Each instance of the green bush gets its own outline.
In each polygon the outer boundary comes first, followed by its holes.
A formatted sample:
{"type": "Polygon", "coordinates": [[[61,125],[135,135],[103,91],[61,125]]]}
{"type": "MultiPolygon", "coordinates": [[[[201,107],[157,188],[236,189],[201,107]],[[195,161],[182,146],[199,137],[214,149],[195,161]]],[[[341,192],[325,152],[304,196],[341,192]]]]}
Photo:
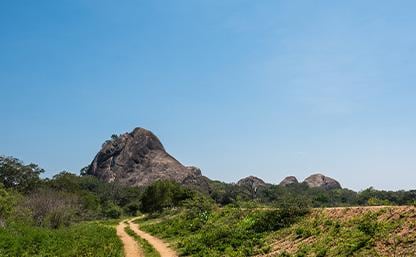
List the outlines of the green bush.
{"type": "Polygon", "coordinates": [[[3,186],[0,182],[0,229],[5,226],[6,226],[6,220],[11,216],[15,206],[17,199],[17,194],[13,194],[12,192],[8,192],[3,186]]]}
{"type": "Polygon", "coordinates": [[[301,200],[294,199],[294,200],[284,202],[278,205],[278,208],[253,213],[253,221],[252,228],[255,232],[260,233],[269,231],[273,231],[289,226],[295,222],[301,217],[305,215],[309,212],[309,207],[305,204],[303,204],[301,200]]]}

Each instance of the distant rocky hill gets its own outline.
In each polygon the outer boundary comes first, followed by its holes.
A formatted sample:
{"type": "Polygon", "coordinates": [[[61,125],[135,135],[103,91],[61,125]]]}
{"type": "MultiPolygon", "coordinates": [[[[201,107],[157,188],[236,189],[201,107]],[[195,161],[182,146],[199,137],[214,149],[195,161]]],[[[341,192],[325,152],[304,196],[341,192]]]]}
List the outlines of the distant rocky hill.
{"type": "Polygon", "coordinates": [[[257,177],[253,176],[250,176],[239,180],[237,183],[237,185],[242,186],[247,186],[255,188],[262,187],[267,185],[263,180],[257,177]]]}
{"type": "MultiPolygon", "coordinates": [[[[302,183],[304,183],[310,187],[311,188],[321,188],[329,190],[334,189],[338,189],[342,188],[339,182],[334,179],[318,173],[319,174],[314,174],[306,178],[302,183]]],[[[289,176],[282,180],[279,185],[284,186],[286,186],[299,183],[296,177],[292,176],[289,176]]]]}
{"type": "Polygon", "coordinates": [[[293,184],[297,184],[299,183],[296,177],[292,176],[289,176],[287,177],[278,184],[281,186],[287,186],[293,184]]]}
{"type": "Polygon", "coordinates": [[[130,133],[126,133],[119,136],[115,136],[103,144],[102,148],[95,157],[88,169],[87,174],[93,175],[105,181],[110,182],[115,181],[128,186],[143,186],[148,185],[157,180],[173,180],[183,184],[207,186],[207,178],[202,176],[200,169],[193,167],[186,167],[166,152],[160,140],[151,132],[142,128],[136,128],[130,133]]]}
{"type": "Polygon", "coordinates": [[[309,187],[313,188],[318,187],[326,189],[337,189],[341,188],[341,186],[339,182],[332,178],[325,176],[321,174],[314,174],[305,179],[304,183],[306,183],[309,187]]]}
{"type": "MultiPolygon", "coordinates": [[[[152,132],[142,128],[135,128],[132,132],[123,134],[119,136],[112,136],[111,140],[107,140],[103,145],[101,150],[97,154],[86,172],[87,174],[95,176],[107,182],[112,182],[114,181],[127,186],[145,186],[150,184],[157,180],[173,180],[179,183],[193,187],[205,192],[209,192],[212,181],[202,175],[199,168],[191,166],[185,166],[169,154],[167,153],[159,139],[152,132]]],[[[332,189],[341,188],[340,184],[335,180],[320,174],[314,174],[303,181],[310,187],[317,187],[327,189],[332,189]]],[[[257,177],[251,176],[237,181],[237,186],[248,189],[254,193],[260,188],[272,186],[257,177]]],[[[299,183],[295,176],[288,176],[278,185],[285,186],[299,183]]]]}

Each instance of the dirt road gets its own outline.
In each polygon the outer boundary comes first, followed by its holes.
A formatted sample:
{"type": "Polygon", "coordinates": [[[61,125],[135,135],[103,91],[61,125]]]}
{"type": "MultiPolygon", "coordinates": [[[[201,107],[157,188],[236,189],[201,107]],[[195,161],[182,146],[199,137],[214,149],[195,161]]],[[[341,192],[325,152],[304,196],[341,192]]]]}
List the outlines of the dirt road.
{"type": "Polygon", "coordinates": [[[116,229],[118,237],[120,238],[123,244],[124,248],[124,256],[127,257],[145,257],[142,250],[139,247],[135,239],[130,236],[125,232],[125,227],[128,225],[122,221],[117,225],[116,229]]]}
{"type": "Polygon", "coordinates": [[[132,220],[126,220],[119,223],[117,227],[117,234],[122,241],[124,246],[125,257],[145,257],[142,250],[139,247],[137,242],[130,236],[124,230],[127,225],[132,231],[152,245],[155,249],[159,253],[161,257],[178,257],[178,254],[168,246],[165,242],[139,229],[138,225],[132,222],[132,220]]]}
{"type": "Polygon", "coordinates": [[[138,235],[142,238],[149,242],[159,253],[161,257],[178,257],[178,256],[166,243],[159,239],[139,229],[139,226],[131,221],[128,221],[130,228],[138,235]]]}

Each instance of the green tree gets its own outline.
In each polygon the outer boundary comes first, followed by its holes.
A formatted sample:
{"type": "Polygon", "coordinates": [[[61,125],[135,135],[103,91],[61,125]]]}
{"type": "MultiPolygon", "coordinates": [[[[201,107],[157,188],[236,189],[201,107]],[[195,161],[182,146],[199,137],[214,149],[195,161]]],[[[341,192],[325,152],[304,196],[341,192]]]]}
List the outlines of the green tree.
{"type": "Polygon", "coordinates": [[[159,212],[166,208],[177,206],[183,201],[192,197],[193,193],[192,191],[182,186],[175,182],[171,181],[156,181],[151,185],[146,188],[142,196],[141,200],[142,204],[140,209],[145,212],[159,212]]]}
{"type": "Polygon", "coordinates": [[[27,192],[31,190],[37,186],[41,182],[39,175],[45,171],[36,165],[32,163],[28,165],[23,164],[23,162],[16,158],[10,157],[0,157],[0,182],[7,188],[12,188],[17,190],[21,192],[27,192]]]}

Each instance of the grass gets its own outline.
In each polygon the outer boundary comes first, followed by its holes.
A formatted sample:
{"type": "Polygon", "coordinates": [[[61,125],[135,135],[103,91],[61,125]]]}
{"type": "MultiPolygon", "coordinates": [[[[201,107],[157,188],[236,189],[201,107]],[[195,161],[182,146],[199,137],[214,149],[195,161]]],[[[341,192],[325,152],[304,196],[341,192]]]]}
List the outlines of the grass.
{"type": "Polygon", "coordinates": [[[122,243],[118,238],[114,227],[109,225],[98,222],[85,222],[65,228],[57,229],[51,229],[15,224],[10,224],[6,229],[0,229],[0,256],[43,257],[61,256],[64,257],[85,257],[89,256],[100,257],[123,257],[122,243]]]}
{"type": "Polygon", "coordinates": [[[125,228],[126,233],[134,238],[139,244],[144,253],[145,257],[160,257],[160,255],[155,249],[152,245],[151,245],[144,239],[139,236],[132,230],[128,227],[125,228]]]}

